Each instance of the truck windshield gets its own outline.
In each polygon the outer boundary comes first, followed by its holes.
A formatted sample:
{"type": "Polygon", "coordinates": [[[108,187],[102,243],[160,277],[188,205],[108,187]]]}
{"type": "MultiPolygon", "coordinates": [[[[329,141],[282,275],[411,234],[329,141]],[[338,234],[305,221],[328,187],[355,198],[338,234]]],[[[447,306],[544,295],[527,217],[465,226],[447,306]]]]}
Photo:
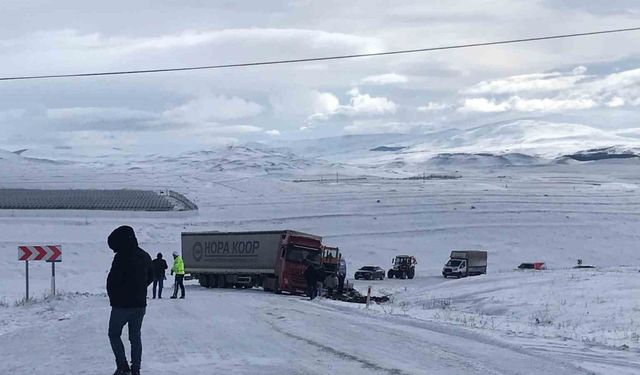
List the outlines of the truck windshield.
{"type": "Polygon", "coordinates": [[[290,262],[303,263],[308,259],[310,259],[315,263],[319,263],[320,259],[320,251],[312,249],[300,247],[293,245],[289,245],[287,249],[285,259],[290,262]]]}
{"type": "Polygon", "coordinates": [[[458,267],[460,265],[461,261],[462,260],[449,260],[446,266],[454,267],[458,267]]]}

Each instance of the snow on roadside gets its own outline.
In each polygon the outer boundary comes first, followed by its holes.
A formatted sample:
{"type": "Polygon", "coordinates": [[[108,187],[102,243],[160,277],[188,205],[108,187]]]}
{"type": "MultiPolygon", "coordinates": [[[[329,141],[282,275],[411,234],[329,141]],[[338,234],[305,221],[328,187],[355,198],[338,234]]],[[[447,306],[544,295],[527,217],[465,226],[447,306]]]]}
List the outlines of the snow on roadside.
{"type": "Polygon", "coordinates": [[[573,269],[546,271],[517,271],[445,281],[441,283],[407,289],[398,289],[389,304],[374,306],[375,310],[393,315],[401,315],[423,320],[444,322],[474,328],[490,330],[511,336],[569,340],[625,350],[640,350],[640,293],[640,279],[637,268],[610,268],[606,269],[573,269]]]}

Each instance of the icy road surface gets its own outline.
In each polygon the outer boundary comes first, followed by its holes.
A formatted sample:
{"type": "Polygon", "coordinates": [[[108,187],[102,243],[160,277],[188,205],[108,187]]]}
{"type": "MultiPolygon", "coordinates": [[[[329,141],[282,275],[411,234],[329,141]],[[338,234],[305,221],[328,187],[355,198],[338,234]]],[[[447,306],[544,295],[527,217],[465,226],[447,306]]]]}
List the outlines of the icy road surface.
{"type": "MultiPolygon", "coordinates": [[[[338,306],[325,300],[311,302],[296,296],[279,296],[256,290],[208,290],[191,286],[186,300],[150,300],[143,328],[143,372],[149,374],[208,374],[217,373],[250,374],[539,374],[589,374],[562,358],[563,354],[523,347],[488,338],[463,328],[371,314],[338,306]]],[[[23,374],[105,374],[112,370],[113,364],[106,333],[109,310],[106,295],[68,294],[46,301],[4,310],[0,316],[3,322],[27,318],[28,324],[8,324],[14,328],[3,333],[0,348],[6,373],[23,374]]]]}

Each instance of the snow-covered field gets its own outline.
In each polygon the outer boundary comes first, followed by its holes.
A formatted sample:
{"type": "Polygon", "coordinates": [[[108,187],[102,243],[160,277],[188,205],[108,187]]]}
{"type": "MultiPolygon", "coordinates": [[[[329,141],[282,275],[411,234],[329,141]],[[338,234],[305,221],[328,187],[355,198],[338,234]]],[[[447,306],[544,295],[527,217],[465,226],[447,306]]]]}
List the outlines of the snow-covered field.
{"type": "Polygon", "coordinates": [[[217,230],[294,229],[323,235],[325,243],[339,246],[347,258],[350,275],[361,266],[371,264],[388,268],[393,255],[410,252],[419,259],[415,280],[387,280],[355,284],[361,290],[371,284],[377,294],[392,294],[392,303],[372,308],[326,300],[310,302],[295,296],[276,296],[257,290],[207,290],[190,283],[186,301],[151,301],[143,328],[143,372],[150,374],[271,373],[275,374],[380,373],[403,374],[640,374],[640,251],[640,180],[638,159],[558,163],[510,164],[478,161],[478,156],[458,156],[454,163],[404,163],[405,168],[390,169],[387,162],[403,154],[376,156],[379,163],[347,163],[357,153],[322,160],[291,147],[298,153],[256,146],[178,155],[81,160],[63,163],[29,159],[9,153],[0,154],[1,187],[170,188],[184,193],[201,207],[197,214],[129,214],[98,212],[0,212],[0,361],[9,373],[50,374],[99,374],[113,370],[106,332],[109,307],[103,288],[112,255],[105,238],[117,225],[130,224],[136,229],[142,247],[153,255],[160,250],[166,255],[179,248],[181,230],[217,230]],[[17,244],[51,242],[63,244],[63,263],[57,267],[59,296],[42,301],[49,284],[49,267],[44,264],[31,263],[32,294],[39,299],[27,304],[17,303],[24,294],[24,265],[17,261],[17,244]],[[489,275],[464,279],[443,279],[439,273],[452,249],[486,249],[489,253],[489,275]],[[390,179],[432,173],[452,173],[462,177],[454,180],[408,180],[390,179]],[[539,272],[513,270],[522,262],[545,261],[550,270],[539,272]],[[572,270],[577,258],[598,268],[587,270],[572,270]]]}

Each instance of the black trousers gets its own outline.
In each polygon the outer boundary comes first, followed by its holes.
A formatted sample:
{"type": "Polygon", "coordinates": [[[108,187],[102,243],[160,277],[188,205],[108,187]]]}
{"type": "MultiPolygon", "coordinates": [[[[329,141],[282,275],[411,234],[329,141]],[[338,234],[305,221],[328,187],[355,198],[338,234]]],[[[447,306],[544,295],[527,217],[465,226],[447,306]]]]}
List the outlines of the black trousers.
{"type": "Polygon", "coordinates": [[[158,289],[157,291],[157,295],[160,299],[162,296],[162,294],[164,277],[160,277],[162,278],[155,278],[153,282],[153,298],[156,298],[156,289],[158,289]]]}
{"type": "Polygon", "coordinates": [[[175,277],[175,281],[173,297],[177,297],[178,292],[178,288],[180,288],[181,292],[181,297],[185,297],[185,291],[184,282],[183,284],[184,275],[180,275],[176,274],[175,277]]]}
{"type": "Polygon", "coordinates": [[[317,283],[315,282],[308,282],[307,285],[307,296],[312,300],[316,297],[317,297],[318,292],[317,283]]]}
{"type": "Polygon", "coordinates": [[[118,368],[122,368],[126,366],[127,362],[124,345],[121,339],[122,330],[124,325],[128,325],[128,334],[131,347],[131,367],[139,369],[141,364],[142,349],[141,334],[141,328],[146,309],[145,307],[137,308],[126,308],[112,307],[109,323],[108,335],[118,368]]]}

